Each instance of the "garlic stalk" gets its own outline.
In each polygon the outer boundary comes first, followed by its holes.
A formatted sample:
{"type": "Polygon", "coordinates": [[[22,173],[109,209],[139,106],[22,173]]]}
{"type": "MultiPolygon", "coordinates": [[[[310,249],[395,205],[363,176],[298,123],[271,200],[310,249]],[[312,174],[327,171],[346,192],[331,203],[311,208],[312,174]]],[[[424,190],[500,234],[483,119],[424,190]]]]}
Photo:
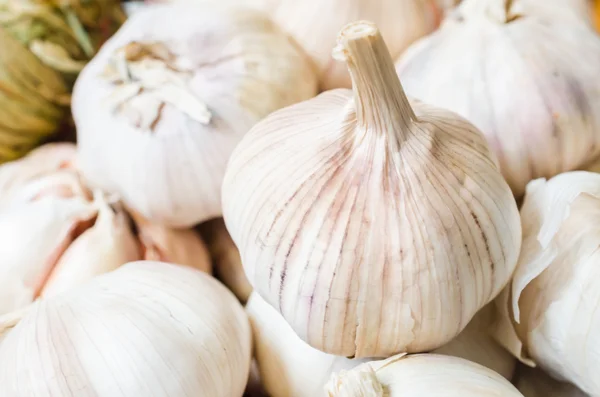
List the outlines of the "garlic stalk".
{"type": "Polygon", "coordinates": [[[257,292],[281,313],[303,341],[324,352],[351,357],[387,357],[398,352],[421,352],[438,348],[460,333],[476,312],[493,299],[507,283],[516,263],[520,245],[520,222],[514,198],[498,170],[481,133],[468,122],[450,112],[407,99],[393,67],[392,59],[376,26],[366,21],[347,25],[340,34],[337,56],[347,61],[355,89],[329,91],[316,98],[271,114],[253,128],[236,148],[229,163],[223,186],[224,220],[239,251],[249,280],[257,292]]]}
{"type": "Polygon", "coordinates": [[[189,4],[154,5],[132,16],[120,31],[102,49],[98,55],[84,70],[75,88],[73,103],[73,112],[78,130],[78,141],[82,172],[92,185],[120,196],[126,205],[151,221],[174,227],[188,227],[221,214],[220,186],[230,153],[241,138],[255,123],[274,110],[311,97],[316,93],[316,77],[307,58],[294,42],[261,13],[242,9],[227,9],[189,4]],[[164,23],[165,19],[177,24],[164,23]]]}
{"type": "Polygon", "coordinates": [[[571,18],[566,5],[540,0],[465,0],[445,21],[439,30],[408,49],[397,64],[397,69],[409,95],[456,112],[469,120],[482,130],[496,155],[503,174],[516,195],[521,197],[528,181],[540,177],[548,177],[577,168],[600,154],[600,116],[595,105],[600,101],[600,90],[594,77],[600,66],[600,36],[578,18],[571,18]]]}
{"type": "Polygon", "coordinates": [[[77,396],[114,397],[119,396],[190,397],[202,396],[221,397],[241,397],[248,377],[251,351],[251,335],[248,320],[241,306],[230,292],[210,276],[191,268],[156,262],[133,262],[95,279],[77,289],[35,303],[0,344],[0,395],[8,397],[53,395],[64,396],[76,392],[77,396]]]}
{"type": "Polygon", "coordinates": [[[519,368],[517,376],[514,383],[521,393],[526,397],[590,397],[571,384],[556,381],[542,371],[538,369],[534,369],[523,366],[519,368]]]}
{"type": "Polygon", "coordinates": [[[280,0],[269,2],[262,0],[245,1],[257,3],[270,13],[274,20],[296,39],[310,56],[318,71],[321,88],[325,90],[342,87],[351,88],[351,79],[344,65],[336,62],[331,56],[331,47],[335,45],[337,34],[341,27],[353,21],[364,19],[374,21],[379,27],[393,57],[397,58],[411,43],[434,30],[440,21],[441,11],[435,0],[401,0],[397,1],[377,0],[280,0]]]}
{"type": "Polygon", "coordinates": [[[349,371],[342,371],[338,374],[334,374],[327,388],[327,397],[412,397],[433,396],[456,397],[523,397],[521,393],[508,381],[494,372],[484,367],[460,358],[438,355],[427,354],[408,356],[401,354],[385,360],[376,361],[363,364],[349,371]]]}
{"type": "Polygon", "coordinates": [[[236,296],[242,303],[246,303],[252,292],[252,288],[244,272],[239,252],[227,230],[222,218],[218,218],[204,223],[199,226],[200,233],[207,245],[212,258],[215,272],[215,277],[225,284],[236,296]]]}
{"type": "Polygon", "coordinates": [[[152,223],[133,211],[129,212],[134,220],[137,227],[139,239],[143,248],[143,259],[178,264],[188,266],[207,273],[211,273],[211,262],[208,250],[201,238],[194,230],[188,229],[171,229],[158,224],[152,223]]]}
{"type": "Polygon", "coordinates": [[[600,257],[597,247],[600,241],[600,175],[582,171],[561,174],[549,180],[539,179],[529,183],[521,211],[523,227],[523,246],[513,280],[497,302],[504,314],[504,321],[498,331],[497,339],[517,356],[530,365],[537,364],[557,379],[569,381],[591,395],[600,395],[600,380],[597,376],[600,366],[600,324],[597,320],[596,309],[600,301],[599,270],[596,264],[600,257]]]}

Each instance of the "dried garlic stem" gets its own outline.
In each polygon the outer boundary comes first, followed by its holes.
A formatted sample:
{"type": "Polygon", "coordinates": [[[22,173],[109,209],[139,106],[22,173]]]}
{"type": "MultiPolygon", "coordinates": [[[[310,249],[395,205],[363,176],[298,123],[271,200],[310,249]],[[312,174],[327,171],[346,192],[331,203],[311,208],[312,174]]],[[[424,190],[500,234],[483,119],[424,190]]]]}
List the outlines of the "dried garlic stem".
{"type": "Polygon", "coordinates": [[[377,28],[372,22],[360,21],[348,25],[341,31],[338,37],[338,44],[333,54],[336,59],[345,61],[348,66],[353,84],[354,96],[359,124],[374,130],[378,133],[387,134],[390,144],[390,148],[398,148],[405,138],[404,134],[410,124],[417,120],[403,89],[394,67],[394,63],[382,36],[377,28]]]}

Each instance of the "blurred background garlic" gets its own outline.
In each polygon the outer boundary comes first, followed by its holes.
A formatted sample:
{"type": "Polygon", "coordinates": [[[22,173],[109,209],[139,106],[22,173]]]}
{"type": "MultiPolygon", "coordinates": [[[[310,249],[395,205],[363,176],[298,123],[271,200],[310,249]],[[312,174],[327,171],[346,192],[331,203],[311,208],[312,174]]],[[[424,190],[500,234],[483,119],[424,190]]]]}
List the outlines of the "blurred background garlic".
{"type": "Polygon", "coordinates": [[[230,153],[241,138],[257,121],[276,109],[312,97],[316,92],[316,79],[307,57],[290,38],[259,12],[241,9],[231,10],[192,4],[154,5],[133,15],[123,27],[103,48],[82,73],[74,91],[73,112],[78,130],[78,146],[82,171],[93,186],[119,195],[127,206],[153,222],[175,227],[186,227],[221,215],[221,182],[230,153]],[[173,20],[176,24],[162,23],[173,20]]]}
{"type": "Polygon", "coordinates": [[[600,174],[579,171],[561,174],[549,180],[539,179],[529,183],[521,211],[523,230],[523,247],[514,277],[506,291],[498,298],[498,305],[504,309],[504,321],[498,329],[497,339],[517,356],[530,365],[537,364],[557,379],[571,382],[592,396],[600,395],[600,380],[597,375],[600,368],[600,319],[597,315],[597,308],[600,303],[600,269],[597,265],[600,258],[598,247],[600,240],[600,174]]]}
{"type": "Polygon", "coordinates": [[[251,334],[248,320],[241,306],[230,292],[213,278],[193,269],[159,262],[134,262],[97,278],[81,287],[34,304],[0,344],[0,395],[8,397],[25,396],[65,396],[77,390],[77,396],[113,397],[117,396],[192,397],[200,396],[223,397],[241,397],[247,381],[251,354],[251,334]]]}
{"type": "Polygon", "coordinates": [[[70,102],[70,90],[79,72],[100,46],[120,25],[125,19],[118,0],[0,0],[0,78],[3,93],[0,98],[0,162],[5,162],[22,156],[57,132],[65,118],[70,102]]]}
{"type": "Polygon", "coordinates": [[[448,16],[438,31],[411,46],[400,59],[397,69],[408,94],[427,102],[455,111],[475,124],[485,135],[498,160],[503,174],[516,195],[521,197],[528,181],[540,177],[550,177],[564,171],[576,169],[600,154],[600,115],[597,110],[600,99],[600,88],[594,76],[600,67],[600,37],[586,23],[573,18],[556,3],[537,0],[464,0],[458,8],[448,16]]]}
{"type": "Polygon", "coordinates": [[[302,0],[279,0],[268,2],[264,0],[244,0],[250,3],[255,2],[265,9],[281,27],[292,35],[310,56],[319,73],[320,85],[323,90],[344,87],[351,88],[351,78],[344,64],[335,61],[331,55],[331,48],[335,45],[338,32],[345,24],[362,19],[372,21],[378,25],[393,57],[397,58],[412,42],[434,30],[439,23],[442,10],[435,0],[302,0]]]}
{"type": "Polygon", "coordinates": [[[206,243],[212,259],[215,277],[225,284],[236,296],[242,303],[246,303],[252,292],[252,288],[244,272],[239,252],[226,228],[223,218],[218,218],[201,224],[198,228],[203,239],[206,243]]]}
{"type": "Polygon", "coordinates": [[[450,112],[415,101],[410,102],[405,95],[384,42],[375,25],[361,21],[343,28],[339,41],[338,56],[346,58],[355,90],[335,90],[274,113],[255,126],[236,148],[230,160],[223,186],[224,220],[239,251],[249,280],[257,292],[280,313],[304,341],[323,352],[351,357],[387,357],[398,352],[421,352],[438,348],[460,333],[476,312],[493,299],[507,283],[516,263],[520,245],[520,223],[515,200],[493,161],[483,135],[467,121],[450,112]]]}
{"type": "Polygon", "coordinates": [[[535,369],[524,366],[521,366],[513,383],[525,397],[590,397],[571,384],[560,382],[555,380],[539,369],[535,369]]]}
{"type": "Polygon", "coordinates": [[[363,364],[349,371],[342,371],[333,375],[330,382],[327,386],[327,397],[416,397],[430,396],[461,397],[522,397],[521,393],[508,381],[493,371],[480,365],[459,358],[440,355],[426,354],[408,356],[400,354],[385,360],[375,361],[363,364]]]}

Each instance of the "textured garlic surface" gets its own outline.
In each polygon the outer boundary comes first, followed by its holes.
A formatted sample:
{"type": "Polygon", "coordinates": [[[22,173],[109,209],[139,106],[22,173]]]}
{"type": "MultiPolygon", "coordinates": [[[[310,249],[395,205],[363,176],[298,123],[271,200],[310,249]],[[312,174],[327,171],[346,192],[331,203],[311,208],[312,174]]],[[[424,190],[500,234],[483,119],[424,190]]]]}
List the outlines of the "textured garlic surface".
{"type": "Polygon", "coordinates": [[[600,320],[596,314],[600,299],[600,269],[597,264],[600,259],[598,248],[600,241],[600,174],[578,171],[561,174],[549,180],[539,179],[529,183],[521,211],[523,230],[523,246],[515,274],[508,289],[498,298],[500,303],[505,304],[505,320],[503,328],[498,328],[498,339],[518,357],[530,364],[535,363],[558,379],[571,382],[591,395],[600,395],[600,380],[597,375],[600,370],[600,320]]]}
{"type": "Polygon", "coordinates": [[[489,369],[479,365],[460,358],[430,354],[412,356],[398,355],[385,360],[375,361],[363,364],[350,371],[342,371],[333,375],[327,387],[327,397],[421,397],[425,396],[452,397],[523,397],[521,393],[506,379],[489,369]]]}
{"type": "Polygon", "coordinates": [[[118,194],[128,206],[149,220],[175,227],[186,227],[217,216],[221,213],[220,187],[229,155],[242,136],[258,121],[274,110],[311,97],[316,93],[316,78],[308,58],[290,38],[262,13],[242,9],[228,10],[206,5],[175,4],[151,6],[133,15],[123,27],[102,49],[81,74],[74,91],[73,112],[78,131],[79,152],[83,174],[93,186],[118,194]]]}
{"type": "Polygon", "coordinates": [[[344,87],[351,88],[351,79],[345,66],[335,61],[331,55],[331,48],[335,45],[338,32],[347,23],[363,19],[372,21],[378,25],[393,57],[398,57],[411,43],[431,32],[437,27],[441,14],[440,6],[433,0],[278,0],[269,2],[264,0],[245,0],[246,3],[254,3],[268,11],[275,21],[294,37],[311,57],[318,71],[322,89],[330,89],[344,87]]]}
{"type": "Polygon", "coordinates": [[[520,224],[515,200],[493,161],[483,135],[467,121],[450,112],[407,99],[393,67],[392,59],[377,28],[367,21],[349,25],[341,32],[338,56],[345,58],[353,78],[354,91],[342,89],[330,91],[303,103],[275,112],[257,125],[240,143],[232,156],[223,185],[224,220],[239,250],[248,279],[258,293],[280,312],[301,338],[315,348],[329,353],[351,357],[386,357],[398,352],[420,352],[438,348],[458,334],[477,311],[496,296],[512,274],[520,246],[520,224]]]}
{"type": "Polygon", "coordinates": [[[589,396],[571,384],[557,381],[553,379],[541,370],[522,366],[519,370],[514,383],[521,393],[526,397],[589,397],[589,396]]]}
{"type": "Polygon", "coordinates": [[[562,172],[575,169],[600,154],[600,88],[595,77],[600,65],[600,37],[586,23],[574,18],[554,1],[546,2],[535,0],[464,0],[456,11],[448,16],[439,30],[411,46],[398,61],[397,69],[408,94],[424,101],[456,112],[471,121],[485,134],[506,179],[516,195],[522,195],[528,181],[540,177],[550,177],[562,172]]]}
{"type": "Polygon", "coordinates": [[[300,339],[277,311],[256,293],[252,293],[247,303],[246,308],[252,326],[254,338],[254,353],[263,386],[270,397],[307,397],[322,396],[325,385],[332,374],[342,370],[348,370],[368,361],[364,359],[350,359],[325,353],[310,346],[300,339]]]}
{"type": "Polygon", "coordinates": [[[211,277],[201,272],[185,267],[156,262],[132,262],[77,289],[36,303],[7,335],[0,346],[0,394],[4,397],[31,397],[75,395],[79,397],[123,397],[142,396],[165,397],[241,397],[248,378],[251,349],[250,325],[242,307],[227,289],[211,277]]]}

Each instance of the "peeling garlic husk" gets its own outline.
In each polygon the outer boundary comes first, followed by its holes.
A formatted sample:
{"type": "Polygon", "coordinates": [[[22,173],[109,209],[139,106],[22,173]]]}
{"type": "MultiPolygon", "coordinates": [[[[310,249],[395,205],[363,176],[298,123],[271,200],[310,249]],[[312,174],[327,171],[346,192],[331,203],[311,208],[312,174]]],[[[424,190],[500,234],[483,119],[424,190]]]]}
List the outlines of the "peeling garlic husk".
{"type": "Polygon", "coordinates": [[[517,363],[516,358],[493,339],[491,332],[495,322],[495,309],[492,302],[478,312],[464,330],[455,338],[447,344],[432,352],[432,353],[459,357],[484,366],[494,371],[510,381],[513,377],[517,363]]]}
{"type": "Polygon", "coordinates": [[[401,354],[385,360],[375,361],[363,364],[349,371],[343,371],[333,375],[326,389],[328,397],[412,397],[433,396],[456,397],[523,397],[521,393],[506,379],[489,369],[479,365],[460,358],[441,355],[427,354],[408,356],[401,354]]]}
{"type": "Polygon", "coordinates": [[[351,369],[362,363],[368,362],[364,359],[350,359],[325,353],[310,346],[300,339],[277,311],[261,298],[257,293],[253,293],[246,304],[246,308],[252,327],[254,338],[254,352],[263,386],[270,397],[312,397],[322,395],[324,387],[332,373],[345,369],[351,369]]]}
{"type": "Polygon", "coordinates": [[[218,218],[204,223],[199,226],[200,233],[207,245],[214,265],[215,277],[225,284],[236,296],[242,303],[246,303],[251,294],[253,289],[246,276],[244,271],[239,252],[227,230],[224,222],[222,218],[218,218]]]}
{"type": "Polygon", "coordinates": [[[504,315],[504,320],[498,328],[496,338],[516,356],[529,365],[538,365],[557,379],[570,382],[591,395],[600,395],[600,381],[597,376],[600,366],[600,322],[594,314],[600,301],[599,270],[597,265],[600,255],[597,249],[600,241],[600,174],[577,171],[561,174],[549,180],[539,179],[529,183],[521,211],[523,230],[523,246],[513,280],[496,302],[504,315]]]}
{"type": "Polygon", "coordinates": [[[174,227],[188,227],[221,214],[220,187],[229,155],[244,134],[257,122],[272,111],[314,96],[317,88],[316,76],[307,57],[295,43],[259,11],[188,4],[168,5],[155,5],[132,16],[81,74],[74,91],[73,112],[78,130],[78,144],[82,173],[93,186],[119,195],[127,206],[151,221],[174,227]],[[176,24],[165,24],[164,20],[175,20],[176,24]]]}
{"type": "Polygon", "coordinates": [[[283,315],[302,339],[323,352],[350,357],[387,357],[398,352],[424,352],[442,346],[462,331],[474,314],[499,293],[511,277],[520,248],[520,222],[514,198],[498,170],[482,134],[467,121],[450,112],[406,98],[381,35],[371,22],[359,22],[346,26],[340,35],[338,55],[345,57],[354,80],[354,90],[335,90],[268,116],[247,134],[231,156],[223,186],[224,220],[239,251],[249,280],[257,292],[283,315]]]}
{"type": "Polygon", "coordinates": [[[518,375],[515,380],[514,384],[525,397],[590,397],[571,384],[557,381],[553,379],[541,370],[523,366],[518,369],[518,375]]]}
{"type": "MultiPolygon", "coordinates": [[[[257,293],[253,293],[248,301],[246,308],[253,328],[255,357],[259,368],[261,381],[270,397],[311,397],[320,395],[326,383],[332,374],[341,370],[348,370],[368,361],[368,359],[350,359],[325,353],[311,347],[299,338],[278,312],[260,297],[257,293]]],[[[488,305],[478,313],[461,334],[446,345],[434,351],[432,353],[463,358],[485,366],[493,370],[508,379],[512,378],[516,364],[516,359],[494,341],[487,331],[492,322],[492,307],[488,305]]]]}
{"type": "Polygon", "coordinates": [[[408,94],[427,102],[456,112],[474,123],[486,136],[499,161],[500,168],[516,196],[522,196],[526,185],[530,180],[540,177],[550,177],[579,167],[600,154],[600,114],[597,110],[600,103],[600,91],[595,75],[600,66],[600,37],[589,26],[573,18],[554,2],[548,3],[541,0],[465,0],[444,22],[439,30],[410,47],[398,61],[397,70],[408,94]],[[558,30],[566,34],[555,34],[558,30]]]}
{"type": "Polygon", "coordinates": [[[117,395],[166,397],[181,396],[241,397],[248,377],[251,354],[251,334],[248,320],[241,306],[227,289],[205,273],[187,267],[155,262],[134,262],[99,277],[77,289],[35,303],[24,315],[21,320],[6,336],[0,347],[0,395],[7,397],[66,395],[77,389],[77,396],[113,397],[117,395]]]}
{"type": "Polygon", "coordinates": [[[193,229],[172,229],[159,224],[152,223],[133,211],[129,211],[138,229],[138,234],[143,250],[143,260],[159,261],[188,266],[207,273],[211,274],[211,261],[209,253],[206,246],[198,234],[193,229]]]}
{"type": "Polygon", "coordinates": [[[272,2],[261,0],[245,0],[250,3],[256,3],[270,14],[276,22],[295,38],[310,56],[319,74],[321,89],[351,88],[351,79],[345,66],[335,61],[331,55],[331,48],[335,45],[338,32],[346,24],[360,19],[370,20],[377,24],[393,57],[397,58],[411,43],[431,32],[438,26],[442,11],[435,0],[402,0],[398,1],[376,0],[279,0],[272,2]]]}

